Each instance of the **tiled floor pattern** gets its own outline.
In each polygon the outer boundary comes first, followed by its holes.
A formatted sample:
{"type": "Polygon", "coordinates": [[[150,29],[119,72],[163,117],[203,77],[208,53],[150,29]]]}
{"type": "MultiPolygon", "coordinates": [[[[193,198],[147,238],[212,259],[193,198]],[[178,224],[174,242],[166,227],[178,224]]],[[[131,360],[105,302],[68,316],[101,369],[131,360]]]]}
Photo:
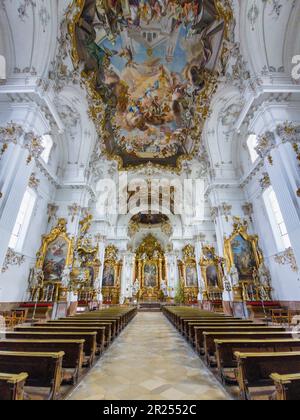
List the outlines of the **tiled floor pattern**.
{"type": "Polygon", "coordinates": [[[117,339],[96,365],[69,397],[72,400],[156,400],[223,400],[229,398],[221,386],[209,372],[196,354],[161,313],[139,313],[136,317],[117,339]]]}

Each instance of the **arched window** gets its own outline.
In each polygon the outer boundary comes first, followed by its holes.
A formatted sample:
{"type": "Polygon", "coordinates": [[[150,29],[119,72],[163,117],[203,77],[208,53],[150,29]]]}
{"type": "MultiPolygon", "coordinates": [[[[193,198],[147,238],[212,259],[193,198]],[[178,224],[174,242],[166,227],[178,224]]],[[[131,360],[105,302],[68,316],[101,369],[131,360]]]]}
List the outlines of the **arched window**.
{"type": "Polygon", "coordinates": [[[50,135],[46,135],[42,136],[42,145],[44,149],[41,155],[41,157],[44,161],[46,163],[50,162],[49,161],[50,154],[53,146],[53,141],[50,135]]]}
{"type": "Polygon", "coordinates": [[[270,187],[263,193],[263,197],[269,218],[277,246],[278,252],[281,252],[291,247],[291,244],[289,236],[283,216],[275,193],[272,187],[270,187]]]}
{"type": "Polygon", "coordinates": [[[258,140],[257,135],[253,134],[252,134],[248,137],[247,144],[250,155],[252,163],[254,163],[259,157],[259,156],[255,149],[256,148],[258,144],[258,140]]]}
{"type": "Polygon", "coordinates": [[[36,193],[32,189],[28,187],[25,192],[18,214],[12,234],[10,240],[9,244],[9,248],[10,248],[18,252],[22,251],[23,246],[27,233],[32,216],[36,201],[37,197],[36,193]]]}
{"type": "Polygon", "coordinates": [[[2,55],[0,55],[0,85],[4,83],[6,80],[6,61],[4,56],[2,55]]]}

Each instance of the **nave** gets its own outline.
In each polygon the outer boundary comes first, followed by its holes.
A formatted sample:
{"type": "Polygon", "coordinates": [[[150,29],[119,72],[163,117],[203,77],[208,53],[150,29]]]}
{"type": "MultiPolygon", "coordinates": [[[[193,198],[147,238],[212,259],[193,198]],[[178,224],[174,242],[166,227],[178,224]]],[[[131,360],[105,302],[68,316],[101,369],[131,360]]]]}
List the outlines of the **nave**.
{"type": "Polygon", "coordinates": [[[116,340],[111,347],[71,395],[68,399],[75,400],[180,400],[226,400],[230,398],[220,385],[207,369],[199,357],[184,339],[161,313],[139,313],[116,340]]]}

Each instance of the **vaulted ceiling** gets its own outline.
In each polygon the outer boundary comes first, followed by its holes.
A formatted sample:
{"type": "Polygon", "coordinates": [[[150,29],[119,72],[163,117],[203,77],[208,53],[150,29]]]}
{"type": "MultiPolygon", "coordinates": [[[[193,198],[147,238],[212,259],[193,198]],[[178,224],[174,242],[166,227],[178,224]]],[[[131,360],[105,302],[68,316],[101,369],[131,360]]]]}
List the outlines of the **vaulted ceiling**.
{"type": "MultiPolygon", "coordinates": [[[[109,55],[113,67],[109,70],[94,69],[99,78],[97,85],[93,79],[92,91],[87,93],[86,80],[81,78],[82,70],[89,71],[87,45],[83,48],[80,42],[87,41],[79,36],[78,63],[70,56],[74,46],[66,24],[76,16],[76,1],[62,0],[48,1],[44,0],[24,1],[0,0],[0,53],[6,57],[8,66],[6,85],[0,87],[0,124],[15,118],[27,125],[31,125],[35,115],[40,122],[37,126],[40,134],[51,132],[59,148],[60,162],[66,181],[81,181],[87,177],[87,170],[93,170],[89,162],[106,161],[106,152],[122,157],[123,163],[134,165],[149,161],[175,166],[178,157],[192,154],[196,142],[200,141],[202,132],[202,144],[194,158],[197,167],[209,159],[210,167],[229,177],[236,176],[238,150],[233,130],[242,128],[242,123],[261,96],[273,92],[283,93],[292,90],[296,92],[299,87],[291,78],[292,56],[300,52],[300,2],[293,0],[233,0],[234,28],[225,40],[227,51],[220,63],[226,69],[222,72],[214,60],[218,54],[223,34],[218,25],[223,19],[213,19],[213,1],[204,2],[204,10],[187,8],[181,18],[177,15],[171,19],[168,11],[158,7],[155,13],[163,15],[161,20],[145,11],[144,21],[134,10],[111,10],[108,21],[111,27],[100,24],[107,15],[106,7],[95,10],[95,1],[81,2],[93,10],[89,21],[89,10],[83,8],[82,23],[86,28],[86,23],[92,26],[91,32],[96,38],[90,37],[90,54],[97,54],[96,66],[101,64],[100,58],[104,49],[103,60],[109,55]],[[104,128],[115,129],[110,137],[103,136],[102,113],[96,114],[92,112],[98,99],[93,97],[93,90],[113,85],[113,89],[131,89],[125,103],[128,111],[129,100],[148,94],[150,114],[138,111],[143,116],[127,120],[128,113],[114,113],[116,127],[109,120],[104,128]],[[215,69],[220,73],[219,86],[215,95],[209,98],[211,109],[204,127],[199,116],[186,126],[184,121],[177,120],[175,101],[181,111],[190,99],[186,91],[191,87],[191,95],[201,94],[203,73],[215,69]],[[171,147],[174,134],[188,128],[192,133],[196,123],[197,138],[187,142],[184,147],[171,147]],[[178,95],[182,94],[180,85],[184,84],[184,95],[179,101],[169,93],[164,95],[172,82],[171,74],[179,70],[178,95]],[[173,61],[167,56],[165,46],[176,36],[173,61]],[[188,64],[196,53],[197,78],[193,78],[188,64]],[[151,144],[139,140],[150,134],[149,127],[153,130],[156,141],[151,144]],[[20,109],[32,104],[32,114],[21,114],[20,109]],[[162,108],[164,98],[166,107],[163,119],[155,120],[162,108]],[[201,52],[194,48],[194,42],[197,38],[203,42],[201,52]],[[213,28],[217,29],[211,38],[208,34],[213,28]],[[175,61],[180,61],[179,68],[173,66],[175,61]],[[133,132],[138,132],[138,138],[134,138],[133,132]],[[172,116],[167,114],[170,107],[172,116]],[[115,22],[121,30],[116,30],[115,22]],[[38,103],[38,111],[33,107],[38,103]],[[155,105],[156,95],[159,103],[155,105]],[[167,27],[162,31],[163,23],[167,27]]],[[[129,112],[134,113],[140,105],[136,103],[129,112]]],[[[122,104],[112,104],[112,110],[116,105],[122,108],[122,104]]]]}

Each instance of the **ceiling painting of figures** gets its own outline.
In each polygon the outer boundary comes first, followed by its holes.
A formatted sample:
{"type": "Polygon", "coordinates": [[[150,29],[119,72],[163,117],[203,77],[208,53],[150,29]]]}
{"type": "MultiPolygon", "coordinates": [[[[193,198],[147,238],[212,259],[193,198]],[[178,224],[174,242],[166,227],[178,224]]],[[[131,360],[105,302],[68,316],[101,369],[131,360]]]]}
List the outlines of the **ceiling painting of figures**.
{"type": "Polygon", "coordinates": [[[75,0],[79,8],[69,28],[73,37],[73,52],[74,64],[83,66],[91,104],[90,112],[97,128],[103,151],[110,156],[118,159],[122,168],[126,168],[144,164],[149,162],[175,168],[182,159],[191,157],[196,151],[205,119],[220,67],[223,43],[228,27],[231,13],[227,1],[201,0],[75,0]]]}

